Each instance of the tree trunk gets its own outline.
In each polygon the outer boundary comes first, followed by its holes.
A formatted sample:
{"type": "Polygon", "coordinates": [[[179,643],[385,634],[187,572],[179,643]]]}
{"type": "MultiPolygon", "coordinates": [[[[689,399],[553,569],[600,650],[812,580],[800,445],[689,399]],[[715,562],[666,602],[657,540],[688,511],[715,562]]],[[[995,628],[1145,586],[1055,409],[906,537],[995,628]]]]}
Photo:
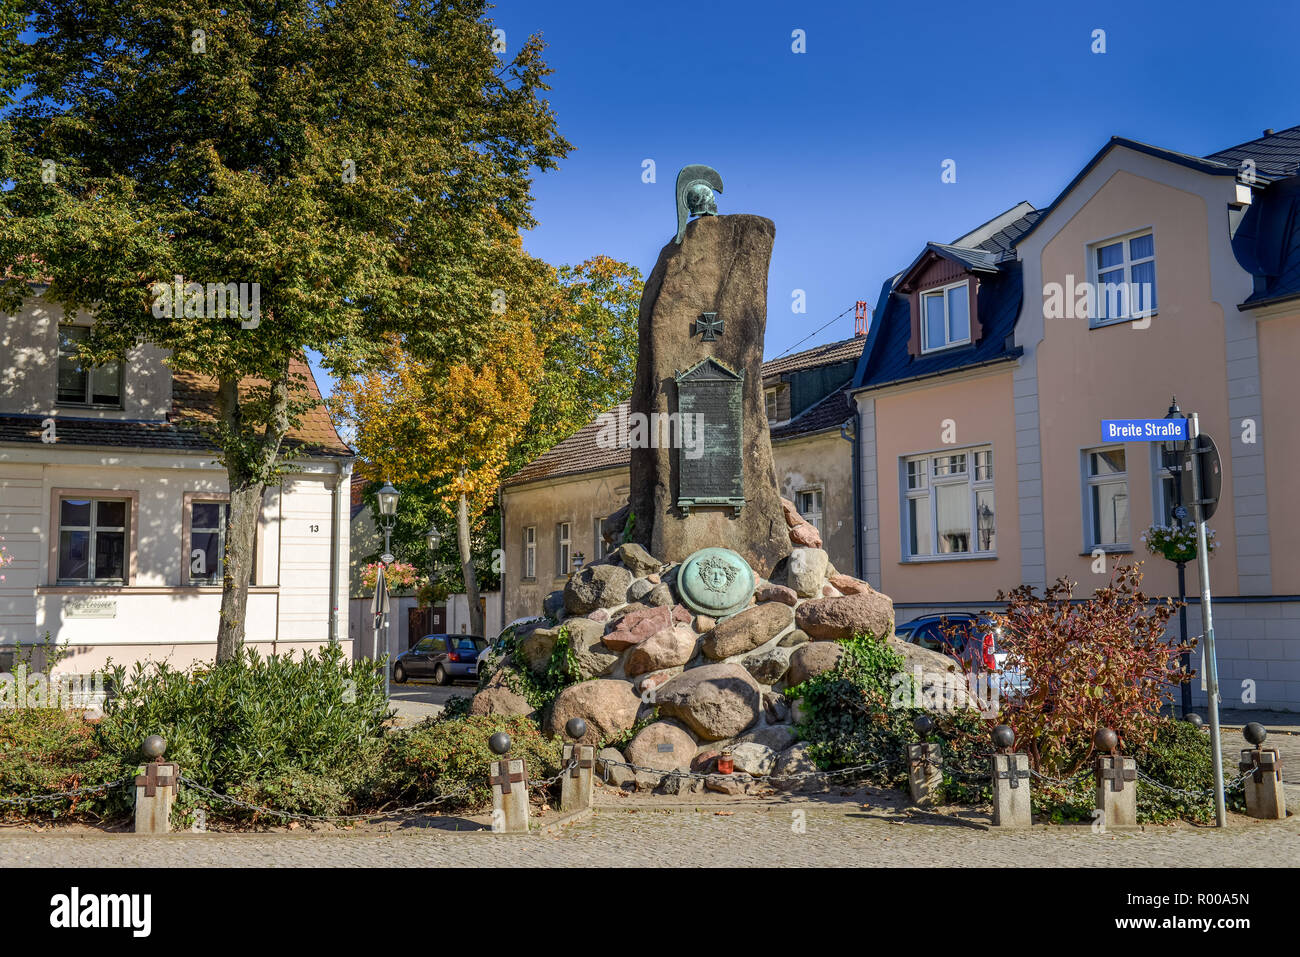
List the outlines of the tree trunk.
{"type": "Polygon", "coordinates": [[[223,590],[218,622],[216,664],[232,660],[244,643],[248,595],[253,570],[254,548],[264,491],[269,480],[275,473],[282,441],[288,430],[288,365],[270,388],[271,413],[262,435],[248,434],[244,428],[237,380],[221,379],[218,388],[218,402],[223,431],[223,458],[227,472],[230,501],[226,524],[226,538],[223,559],[223,590]]]}
{"type": "Polygon", "coordinates": [[[484,613],[480,603],[479,590],[471,553],[469,510],[466,496],[462,493],[459,497],[457,508],[457,531],[458,547],[468,604],[472,635],[487,638],[484,613]]]}

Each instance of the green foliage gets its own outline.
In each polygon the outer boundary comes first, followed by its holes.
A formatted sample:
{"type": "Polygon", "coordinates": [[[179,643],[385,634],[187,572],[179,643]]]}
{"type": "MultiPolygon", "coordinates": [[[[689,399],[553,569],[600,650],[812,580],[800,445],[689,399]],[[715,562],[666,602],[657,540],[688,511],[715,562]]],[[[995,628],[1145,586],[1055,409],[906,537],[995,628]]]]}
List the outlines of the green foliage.
{"type": "MultiPolygon", "coordinates": [[[[785,692],[788,699],[802,698],[806,718],[798,727],[800,737],[810,742],[809,755],[819,768],[825,770],[892,759],[902,762],[906,756],[906,746],[912,735],[910,709],[891,709],[891,676],[902,672],[904,659],[872,635],[859,635],[840,643],[845,651],[836,667],[813,677],[785,692]]],[[[902,763],[869,773],[871,780],[888,786],[907,779],[902,763]]]]}
{"type": "MultiPolygon", "coordinates": [[[[130,675],[119,665],[112,673],[118,696],[96,733],[105,751],[118,757],[124,772],[139,763],[139,744],[148,734],[161,733],[168,743],[166,758],[179,764],[183,773],[203,786],[256,803],[319,814],[338,813],[365,797],[367,778],[380,759],[388,710],[384,697],[382,666],[368,660],[348,661],[336,645],[312,654],[262,657],[244,649],[231,661],[203,670],[179,671],[164,664],[148,668],[138,664],[130,675]]],[[[215,804],[208,809],[208,817],[243,817],[229,806],[215,804]]],[[[204,801],[192,791],[182,800],[182,813],[204,801]]]]}
{"type": "MultiPolygon", "coordinates": [[[[56,708],[0,709],[0,797],[49,793],[118,780],[125,776],[126,770],[119,757],[104,750],[92,724],[75,715],[56,708]]],[[[122,791],[113,791],[103,795],[43,802],[30,806],[0,805],[0,818],[61,819],[76,817],[92,820],[116,819],[124,816],[128,807],[122,791]]]]}
{"type": "Polygon", "coordinates": [[[547,708],[563,689],[581,680],[579,665],[567,628],[559,628],[555,643],[543,674],[537,675],[527,666],[527,657],[518,646],[529,632],[520,635],[517,630],[507,637],[503,661],[508,661],[505,679],[508,687],[525,698],[532,707],[541,710],[547,708]]]}
{"type": "Polygon", "coordinates": [[[471,696],[463,695],[456,695],[448,699],[440,716],[446,720],[453,720],[469,716],[473,700],[471,696]]]}
{"type": "Polygon", "coordinates": [[[448,808],[479,807],[491,801],[488,779],[490,762],[497,759],[488,748],[487,739],[499,730],[508,733],[513,741],[509,757],[524,759],[529,778],[534,780],[552,776],[559,771],[562,745],[559,740],[547,740],[534,722],[523,716],[505,715],[474,715],[453,719],[433,719],[400,736],[388,753],[386,781],[397,782],[389,800],[402,804],[415,803],[465,788],[465,794],[440,806],[448,808]]]}

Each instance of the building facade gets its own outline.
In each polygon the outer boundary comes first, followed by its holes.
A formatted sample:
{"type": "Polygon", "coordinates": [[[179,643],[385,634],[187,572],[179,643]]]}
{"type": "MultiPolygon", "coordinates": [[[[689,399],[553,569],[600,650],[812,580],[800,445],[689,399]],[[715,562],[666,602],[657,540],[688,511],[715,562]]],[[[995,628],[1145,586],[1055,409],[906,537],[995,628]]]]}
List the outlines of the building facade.
{"type": "MultiPolygon", "coordinates": [[[[216,409],[215,380],[170,372],[163,351],[139,346],[116,364],[84,369],[75,358],[75,344],[91,320],[63,318],[61,308],[35,296],[16,314],[0,314],[0,536],[11,560],[0,583],[0,655],[12,661],[14,647],[56,643],[66,655],[58,670],[85,673],[112,661],[165,660],[178,667],[214,658],[223,571],[224,525],[229,498],[226,471],[195,425],[211,419],[216,409]]],[[[287,438],[300,452],[289,475],[266,491],[258,524],[246,628],[246,644],[264,653],[314,648],[332,640],[347,643],[348,503],[353,456],[318,405],[287,438]]],[[[321,398],[306,363],[299,364],[314,398],[321,398]]]]}
{"type": "MultiPolygon", "coordinates": [[[[1147,552],[1140,538],[1150,524],[1171,522],[1177,493],[1159,444],[1102,441],[1102,419],[1163,418],[1173,396],[1218,443],[1223,460],[1221,500],[1211,523],[1219,543],[1210,565],[1222,693],[1227,705],[1300,709],[1300,515],[1289,493],[1300,450],[1289,372],[1300,352],[1300,130],[1296,127],[1202,158],[1118,138],[1110,140],[1051,204],[1039,211],[1024,202],[952,244],[931,243],[906,270],[886,282],[854,383],[863,502],[860,544],[867,578],[895,599],[900,621],[934,610],[992,608],[997,591],[1068,578],[1085,595],[1108,579],[1115,563],[1141,560],[1149,594],[1177,595],[1176,566],[1147,552]]],[[[1200,634],[1196,598],[1191,598],[1189,632],[1200,634]]]]}

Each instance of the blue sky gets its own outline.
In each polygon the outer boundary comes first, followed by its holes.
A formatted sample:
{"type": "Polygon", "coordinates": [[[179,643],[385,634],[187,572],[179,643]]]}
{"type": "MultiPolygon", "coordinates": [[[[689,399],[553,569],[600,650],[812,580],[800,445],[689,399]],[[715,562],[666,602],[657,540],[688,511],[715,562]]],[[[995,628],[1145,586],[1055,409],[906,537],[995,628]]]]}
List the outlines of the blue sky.
{"type": "Polygon", "coordinates": [[[776,221],[776,241],[770,273],[766,357],[781,354],[847,308],[849,313],[798,346],[804,348],[852,335],[854,301],[876,302],[882,280],[908,264],[927,240],[949,241],[1022,200],[1045,207],[1112,134],[1202,155],[1300,122],[1294,75],[1300,13],[1283,5],[1253,11],[1200,2],[1036,2],[800,5],[783,2],[646,3],[504,0],[490,13],[512,52],[533,32],[543,35],[560,130],[577,147],[558,169],[536,178],[538,226],[524,240],[529,251],[555,264],[575,263],[602,252],[649,270],[675,229],[674,179],[682,165],[702,162],[718,169],[725,184],[718,211],[757,213],[776,221]],[[792,31],[805,30],[807,53],[792,53],[792,31]],[[656,161],[657,183],[642,183],[643,160],[656,161]],[[957,182],[941,183],[942,162],[955,160],[957,182]],[[806,313],[791,311],[793,290],[806,292],[806,313]],[[1106,53],[1091,52],[1096,29],[1105,30],[1106,53]]]}

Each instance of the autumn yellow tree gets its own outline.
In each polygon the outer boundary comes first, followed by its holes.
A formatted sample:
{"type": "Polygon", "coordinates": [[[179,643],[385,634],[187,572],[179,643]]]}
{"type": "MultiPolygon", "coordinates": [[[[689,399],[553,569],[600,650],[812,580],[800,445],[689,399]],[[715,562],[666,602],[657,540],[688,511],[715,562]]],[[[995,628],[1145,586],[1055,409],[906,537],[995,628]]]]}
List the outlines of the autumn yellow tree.
{"type": "Polygon", "coordinates": [[[580,264],[556,269],[526,255],[517,243],[489,265],[502,284],[500,307],[465,346],[471,357],[448,364],[422,359],[393,340],[379,371],[340,381],[331,404],[337,420],[353,429],[359,459],[358,478],[428,486],[456,512],[458,554],[475,634],[485,634],[471,549],[471,533],[492,503],[502,477],[569,435],[627,395],[635,372],[636,328],[642,280],[636,268],[602,255],[580,264]]]}

